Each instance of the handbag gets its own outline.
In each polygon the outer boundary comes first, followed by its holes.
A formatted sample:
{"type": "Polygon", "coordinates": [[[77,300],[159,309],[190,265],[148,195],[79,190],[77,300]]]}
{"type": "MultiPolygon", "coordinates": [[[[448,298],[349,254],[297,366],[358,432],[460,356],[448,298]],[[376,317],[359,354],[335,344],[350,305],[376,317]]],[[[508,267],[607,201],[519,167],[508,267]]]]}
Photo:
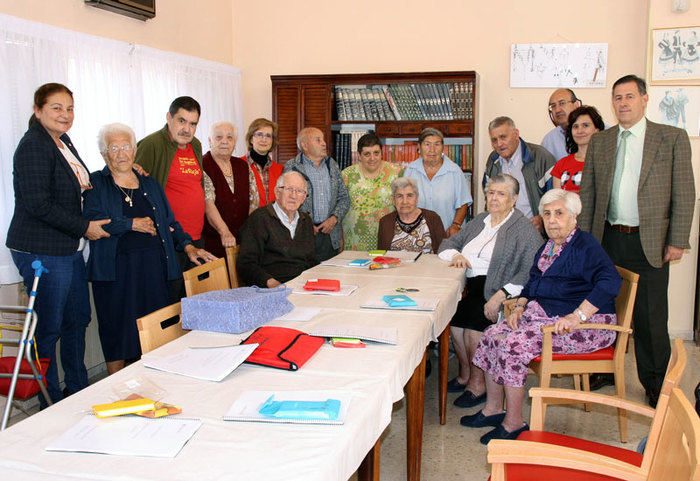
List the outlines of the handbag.
{"type": "Polygon", "coordinates": [[[264,326],[258,328],[247,338],[240,343],[243,344],[256,343],[260,345],[248,357],[245,362],[251,364],[256,364],[291,371],[296,371],[308,361],[324,343],[325,339],[321,337],[312,336],[297,330],[288,328],[271,326],[264,326]]]}

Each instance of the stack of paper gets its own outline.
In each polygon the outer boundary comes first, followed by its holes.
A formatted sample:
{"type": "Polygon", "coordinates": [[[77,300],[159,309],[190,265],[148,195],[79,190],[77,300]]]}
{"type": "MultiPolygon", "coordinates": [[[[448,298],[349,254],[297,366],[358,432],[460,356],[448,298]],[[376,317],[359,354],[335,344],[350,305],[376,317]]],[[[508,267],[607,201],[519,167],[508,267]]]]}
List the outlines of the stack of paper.
{"type": "Polygon", "coordinates": [[[143,366],[163,371],[210,381],[221,381],[234,370],[257,348],[259,344],[240,345],[213,347],[187,347],[177,354],[160,358],[144,358],[143,366]]]}
{"type": "Polygon", "coordinates": [[[301,287],[293,287],[293,294],[312,295],[316,295],[339,296],[346,297],[351,295],[354,291],[358,289],[358,286],[354,285],[346,284],[340,284],[340,290],[335,292],[331,291],[308,291],[301,287]]]}
{"type": "Polygon", "coordinates": [[[315,424],[344,424],[352,396],[352,392],[342,391],[244,391],[231,406],[222,419],[229,421],[263,422],[272,423],[315,424]],[[259,413],[260,408],[273,394],[276,401],[324,401],[328,399],[338,399],[341,403],[338,419],[334,420],[277,418],[268,417],[259,413]]]}
{"type": "Polygon", "coordinates": [[[357,325],[320,325],[311,329],[307,334],[320,337],[329,337],[352,338],[389,344],[396,345],[398,340],[398,329],[395,327],[369,326],[357,325]]]}

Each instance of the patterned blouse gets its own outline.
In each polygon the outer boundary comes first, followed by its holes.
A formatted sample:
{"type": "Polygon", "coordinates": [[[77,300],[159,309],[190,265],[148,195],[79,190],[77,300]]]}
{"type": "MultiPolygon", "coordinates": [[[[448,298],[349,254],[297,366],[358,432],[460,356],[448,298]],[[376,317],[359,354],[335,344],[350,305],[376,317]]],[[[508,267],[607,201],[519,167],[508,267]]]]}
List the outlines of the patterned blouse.
{"type": "Polygon", "coordinates": [[[395,251],[408,251],[428,253],[432,253],[432,241],[427,223],[422,213],[421,213],[418,219],[409,225],[403,224],[398,217],[394,227],[394,235],[390,245],[390,250],[395,251]]]}
{"type": "Polygon", "coordinates": [[[382,162],[377,177],[369,179],[363,176],[359,169],[359,163],[342,170],[342,176],[351,199],[351,206],[343,221],[343,230],[346,250],[358,250],[365,251],[376,249],[380,218],[394,210],[391,201],[391,183],[402,174],[401,168],[394,164],[382,162]]]}

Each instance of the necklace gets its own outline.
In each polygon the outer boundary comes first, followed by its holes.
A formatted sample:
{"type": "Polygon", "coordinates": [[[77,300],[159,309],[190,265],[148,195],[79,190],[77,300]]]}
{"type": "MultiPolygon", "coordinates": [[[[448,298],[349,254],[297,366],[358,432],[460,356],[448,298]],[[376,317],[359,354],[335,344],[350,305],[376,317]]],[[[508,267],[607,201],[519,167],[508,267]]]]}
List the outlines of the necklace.
{"type": "Polygon", "coordinates": [[[117,184],[116,184],[119,189],[124,195],[125,196],[124,201],[128,203],[130,207],[133,207],[133,190],[135,189],[128,189],[128,194],[122,187],[117,184]]]}

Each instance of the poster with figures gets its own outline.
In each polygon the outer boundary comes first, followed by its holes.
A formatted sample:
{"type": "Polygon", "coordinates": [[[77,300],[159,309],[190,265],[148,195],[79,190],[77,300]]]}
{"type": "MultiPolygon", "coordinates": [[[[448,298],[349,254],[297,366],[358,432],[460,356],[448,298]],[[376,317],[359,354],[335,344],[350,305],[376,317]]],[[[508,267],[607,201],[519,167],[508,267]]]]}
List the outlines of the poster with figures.
{"type": "Polygon", "coordinates": [[[700,26],[665,29],[654,29],[651,42],[652,56],[652,81],[675,80],[700,80],[700,26]]]}
{"type": "Polygon", "coordinates": [[[560,44],[511,44],[511,60],[510,83],[511,88],[604,88],[606,83],[608,43],[588,43],[584,44],[566,43],[560,44]]]}
{"type": "Polygon", "coordinates": [[[700,86],[661,85],[650,87],[648,91],[649,97],[647,108],[647,118],[655,122],[675,126],[686,130],[689,136],[700,136],[700,86]]]}

